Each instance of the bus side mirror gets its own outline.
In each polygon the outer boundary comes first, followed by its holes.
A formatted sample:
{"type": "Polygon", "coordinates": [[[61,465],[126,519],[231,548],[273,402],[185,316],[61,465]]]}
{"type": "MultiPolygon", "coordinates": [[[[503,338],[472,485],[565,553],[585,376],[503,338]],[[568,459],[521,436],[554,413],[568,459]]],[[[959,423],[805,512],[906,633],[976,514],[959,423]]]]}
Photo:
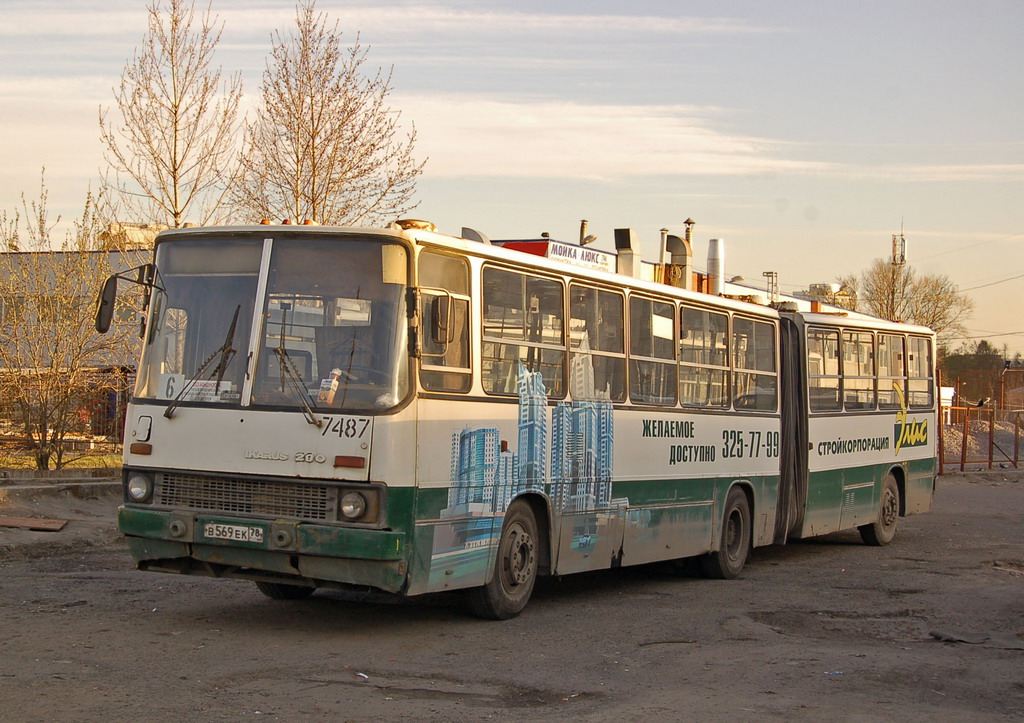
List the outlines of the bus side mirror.
{"type": "Polygon", "coordinates": [[[454,340],[454,329],[451,324],[452,310],[452,297],[448,294],[434,297],[431,307],[431,317],[430,321],[431,333],[432,343],[445,345],[454,340]]]}
{"type": "Polygon", "coordinates": [[[109,329],[113,316],[114,307],[117,291],[117,275],[112,275],[106,279],[98,297],[96,307],[95,328],[98,333],[105,334],[109,329]]]}

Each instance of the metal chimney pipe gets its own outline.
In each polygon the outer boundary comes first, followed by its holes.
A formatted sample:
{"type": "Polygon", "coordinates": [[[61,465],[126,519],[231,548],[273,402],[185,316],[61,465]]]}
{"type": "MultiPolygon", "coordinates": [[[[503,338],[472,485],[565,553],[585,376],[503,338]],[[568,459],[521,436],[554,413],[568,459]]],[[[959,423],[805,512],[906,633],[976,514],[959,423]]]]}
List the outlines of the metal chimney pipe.
{"type": "Polygon", "coordinates": [[[710,278],[712,295],[722,295],[724,291],[725,259],[725,244],[724,239],[712,239],[709,241],[708,258],[708,274],[710,278]]]}

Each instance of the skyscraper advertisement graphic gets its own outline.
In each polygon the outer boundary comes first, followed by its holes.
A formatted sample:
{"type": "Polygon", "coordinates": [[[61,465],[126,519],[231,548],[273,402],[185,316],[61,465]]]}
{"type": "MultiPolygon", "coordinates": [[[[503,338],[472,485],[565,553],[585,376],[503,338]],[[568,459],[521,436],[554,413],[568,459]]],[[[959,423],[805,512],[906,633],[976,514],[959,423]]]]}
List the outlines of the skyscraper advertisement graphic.
{"type": "Polygon", "coordinates": [[[532,374],[520,361],[518,368],[518,380],[517,389],[519,397],[518,431],[519,479],[521,491],[544,491],[547,480],[547,456],[548,412],[546,391],[540,371],[532,374]]]}
{"type": "Polygon", "coordinates": [[[628,506],[628,499],[612,499],[612,475],[614,448],[614,425],[613,410],[608,390],[595,390],[592,357],[585,345],[572,358],[569,379],[574,401],[560,402],[550,408],[541,372],[529,370],[521,361],[518,366],[517,448],[513,452],[497,427],[467,427],[452,431],[451,456],[451,482],[447,505],[435,527],[429,585],[439,588],[486,573],[487,561],[499,539],[505,510],[513,498],[530,490],[548,495],[555,515],[573,515],[572,548],[583,548],[592,545],[603,526],[598,516],[586,513],[607,511],[620,516],[628,506]]]}

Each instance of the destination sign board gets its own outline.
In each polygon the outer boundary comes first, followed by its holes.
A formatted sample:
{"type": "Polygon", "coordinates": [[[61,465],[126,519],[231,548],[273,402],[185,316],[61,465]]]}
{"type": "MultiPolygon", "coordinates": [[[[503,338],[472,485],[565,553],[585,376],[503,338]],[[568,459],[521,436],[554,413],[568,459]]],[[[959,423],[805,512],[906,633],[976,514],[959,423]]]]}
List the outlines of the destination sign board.
{"type": "Polygon", "coordinates": [[[615,255],[610,253],[588,248],[584,246],[551,240],[539,241],[508,241],[500,244],[505,248],[521,251],[591,269],[609,272],[615,272],[615,255]]]}

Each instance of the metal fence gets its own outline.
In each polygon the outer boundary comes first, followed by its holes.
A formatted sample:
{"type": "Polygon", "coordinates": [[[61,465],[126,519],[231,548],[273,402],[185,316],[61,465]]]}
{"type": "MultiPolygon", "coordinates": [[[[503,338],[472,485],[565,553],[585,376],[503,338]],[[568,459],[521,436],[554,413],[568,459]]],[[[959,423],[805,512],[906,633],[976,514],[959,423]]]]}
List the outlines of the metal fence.
{"type": "Polygon", "coordinates": [[[1024,446],[1024,410],[998,410],[993,408],[961,407],[942,407],[941,412],[941,434],[939,438],[939,473],[984,469],[1017,469],[1021,467],[1022,446],[1024,446]]]}
{"type": "Polygon", "coordinates": [[[1024,368],[1010,368],[1001,370],[973,370],[963,372],[953,380],[943,380],[943,384],[953,387],[952,405],[940,406],[939,473],[985,469],[1019,469],[1023,465],[1024,443],[1024,368]]]}
{"type": "MultiPolygon", "coordinates": [[[[116,454],[121,452],[126,410],[134,375],[113,371],[91,373],[92,382],[84,385],[73,400],[73,412],[60,421],[66,431],[60,445],[64,464],[71,459],[116,454]]],[[[25,428],[25,411],[9,400],[0,400],[0,457],[8,460],[23,457],[31,457],[34,447],[25,428]]]]}
{"type": "Polygon", "coordinates": [[[1004,410],[1024,410],[1024,368],[1015,367],[999,370],[971,370],[962,372],[955,378],[942,380],[943,385],[952,386],[955,391],[955,404],[960,406],[989,407],[1004,410]]]}

